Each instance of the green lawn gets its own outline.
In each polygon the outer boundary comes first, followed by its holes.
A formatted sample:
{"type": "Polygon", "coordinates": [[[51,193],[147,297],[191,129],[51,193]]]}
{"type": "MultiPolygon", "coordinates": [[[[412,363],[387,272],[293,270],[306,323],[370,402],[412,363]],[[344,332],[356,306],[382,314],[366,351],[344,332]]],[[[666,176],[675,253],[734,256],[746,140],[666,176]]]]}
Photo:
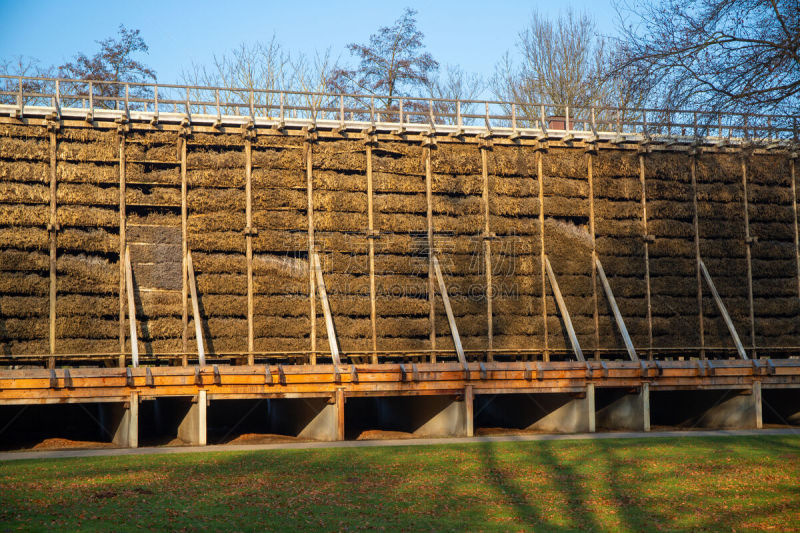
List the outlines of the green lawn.
{"type": "Polygon", "coordinates": [[[794,436],[741,437],[531,442],[427,446],[240,452],[110,457],[0,463],[0,530],[78,531],[203,530],[247,531],[276,530],[519,530],[707,530],[800,529],[800,437],[794,436]]]}

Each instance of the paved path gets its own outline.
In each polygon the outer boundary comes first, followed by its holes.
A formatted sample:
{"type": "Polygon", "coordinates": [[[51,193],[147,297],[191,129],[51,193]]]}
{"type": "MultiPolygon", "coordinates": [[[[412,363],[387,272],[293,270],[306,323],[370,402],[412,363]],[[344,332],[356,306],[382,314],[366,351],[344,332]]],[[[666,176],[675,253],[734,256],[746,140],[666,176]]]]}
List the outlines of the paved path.
{"type": "Polygon", "coordinates": [[[199,446],[81,449],[0,452],[0,461],[8,461],[28,459],[49,459],[114,456],[169,454],[298,449],[343,448],[398,446],[417,446],[451,444],[473,444],[478,443],[611,439],[660,438],[727,437],[745,436],[790,435],[800,436],[800,429],[782,429],[740,430],[716,430],[633,432],[594,433],[561,435],[530,434],[449,438],[403,439],[383,440],[258,444],[246,445],[231,444],[199,446]]]}

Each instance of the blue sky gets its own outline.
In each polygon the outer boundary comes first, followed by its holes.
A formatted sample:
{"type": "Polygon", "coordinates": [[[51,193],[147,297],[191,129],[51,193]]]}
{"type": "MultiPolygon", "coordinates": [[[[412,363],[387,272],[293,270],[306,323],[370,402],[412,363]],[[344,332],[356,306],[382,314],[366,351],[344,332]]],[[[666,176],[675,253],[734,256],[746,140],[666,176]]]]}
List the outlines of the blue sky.
{"type": "Polygon", "coordinates": [[[525,25],[533,9],[552,15],[567,7],[590,13],[596,18],[600,32],[609,35],[615,32],[615,15],[611,0],[565,0],[557,3],[545,0],[513,1],[412,1],[396,2],[312,0],[271,2],[223,0],[190,2],[110,0],[100,1],[0,0],[0,60],[21,54],[37,58],[45,64],[63,64],[79,51],[91,54],[97,50],[96,40],[114,35],[119,24],[140,29],[151,50],[144,61],[156,70],[160,82],[178,82],[182,67],[210,61],[213,54],[227,51],[244,41],[268,40],[274,34],[287,50],[309,53],[331,47],[333,57],[349,58],[344,46],[350,42],[364,42],[378,27],[391,24],[407,5],[418,11],[418,25],[425,34],[428,49],[441,64],[459,64],[464,70],[489,75],[504,52],[513,48],[516,35],[525,25]]]}

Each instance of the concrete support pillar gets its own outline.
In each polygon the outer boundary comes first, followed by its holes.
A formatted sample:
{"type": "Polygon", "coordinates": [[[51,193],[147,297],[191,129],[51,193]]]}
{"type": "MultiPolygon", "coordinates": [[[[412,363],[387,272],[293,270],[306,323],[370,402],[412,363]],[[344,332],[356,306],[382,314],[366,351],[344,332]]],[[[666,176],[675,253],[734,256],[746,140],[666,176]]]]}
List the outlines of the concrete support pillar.
{"type": "Polygon", "coordinates": [[[138,392],[131,392],[130,400],[128,405],[120,404],[113,404],[110,410],[110,432],[112,435],[112,442],[117,446],[134,448],[138,447],[138,431],[139,403],[138,392]]]}
{"type": "Polygon", "coordinates": [[[564,399],[561,395],[555,395],[551,398],[543,398],[538,404],[545,414],[527,428],[546,432],[567,433],[578,433],[595,432],[596,428],[595,411],[595,391],[594,384],[588,384],[585,393],[581,397],[564,399]]]}
{"type": "Polygon", "coordinates": [[[474,394],[472,385],[465,386],[464,400],[466,412],[466,436],[470,437],[474,437],[474,394]]]}
{"type": "Polygon", "coordinates": [[[344,440],[344,407],[345,401],[343,389],[338,389],[332,398],[307,398],[271,400],[269,406],[270,427],[277,433],[295,436],[306,439],[325,441],[344,440]]]}
{"type": "Polygon", "coordinates": [[[181,440],[189,444],[202,446],[207,444],[207,391],[201,389],[198,393],[197,401],[190,404],[185,414],[179,424],[177,436],[181,440]]]}
{"type": "Polygon", "coordinates": [[[415,402],[415,412],[411,414],[416,429],[412,432],[416,437],[457,437],[468,436],[472,418],[468,416],[467,402],[463,399],[450,399],[446,397],[427,397],[420,398],[421,402],[415,402]]]}
{"type": "Polygon", "coordinates": [[[761,386],[761,382],[756,380],[753,384],[753,393],[756,411],[755,415],[756,419],[756,429],[763,429],[763,402],[761,386]]]}
{"type": "Polygon", "coordinates": [[[759,385],[754,385],[753,390],[735,393],[719,402],[704,412],[697,420],[697,426],[713,429],[755,429],[761,427],[761,391],[760,382],[755,382],[759,385]]]}
{"type": "Polygon", "coordinates": [[[623,395],[606,406],[597,411],[596,417],[598,426],[604,429],[635,431],[650,431],[650,417],[649,384],[644,382],[639,392],[623,395]]]}

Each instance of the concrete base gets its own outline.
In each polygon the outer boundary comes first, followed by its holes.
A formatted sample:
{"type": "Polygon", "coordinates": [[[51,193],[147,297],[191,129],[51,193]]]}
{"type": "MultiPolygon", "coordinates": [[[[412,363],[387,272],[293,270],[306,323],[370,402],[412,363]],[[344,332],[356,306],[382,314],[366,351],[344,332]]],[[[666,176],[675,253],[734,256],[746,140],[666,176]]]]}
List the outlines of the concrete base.
{"type": "Polygon", "coordinates": [[[127,447],[134,448],[138,447],[139,405],[138,396],[138,392],[132,392],[129,405],[117,404],[113,404],[109,411],[109,431],[112,436],[112,442],[119,447],[127,447]]]}
{"type": "Polygon", "coordinates": [[[735,394],[709,409],[698,418],[697,426],[712,429],[756,429],[761,427],[761,404],[760,383],[752,392],[735,394]]]}
{"type": "Polygon", "coordinates": [[[378,426],[382,428],[393,428],[404,429],[418,437],[455,437],[468,435],[467,405],[464,399],[451,396],[421,396],[401,398],[395,397],[378,399],[378,426]]]}
{"type": "Polygon", "coordinates": [[[207,445],[207,391],[201,389],[198,393],[197,402],[193,402],[188,406],[178,426],[177,437],[188,444],[195,445],[207,445]]]}
{"type": "Polygon", "coordinates": [[[687,390],[651,392],[651,421],[653,425],[716,429],[758,429],[762,426],[761,395],[761,384],[757,381],[751,390],[687,390]]]}
{"type": "MultiPolygon", "coordinates": [[[[649,383],[644,383],[639,392],[611,396],[611,403],[600,408],[596,414],[597,427],[609,430],[650,431],[650,416],[649,383]]],[[[603,397],[612,391],[602,391],[603,397]]],[[[600,393],[597,398],[600,400],[600,393]]]]}
{"type": "Polygon", "coordinates": [[[772,389],[764,388],[762,392],[763,402],[763,414],[765,423],[781,425],[800,426],[800,388],[782,388],[772,389]]]}
{"type": "Polygon", "coordinates": [[[336,399],[320,398],[305,398],[301,399],[292,399],[270,400],[269,405],[270,428],[277,433],[285,434],[307,439],[326,441],[334,441],[342,438],[340,426],[340,403],[336,399]]]}
{"type": "Polygon", "coordinates": [[[493,428],[498,427],[510,429],[531,430],[556,433],[582,433],[595,431],[595,403],[594,384],[588,384],[584,394],[551,393],[494,395],[487,397],[479,397],[476,401],[476,425],[480,427],[493,428]]]}

